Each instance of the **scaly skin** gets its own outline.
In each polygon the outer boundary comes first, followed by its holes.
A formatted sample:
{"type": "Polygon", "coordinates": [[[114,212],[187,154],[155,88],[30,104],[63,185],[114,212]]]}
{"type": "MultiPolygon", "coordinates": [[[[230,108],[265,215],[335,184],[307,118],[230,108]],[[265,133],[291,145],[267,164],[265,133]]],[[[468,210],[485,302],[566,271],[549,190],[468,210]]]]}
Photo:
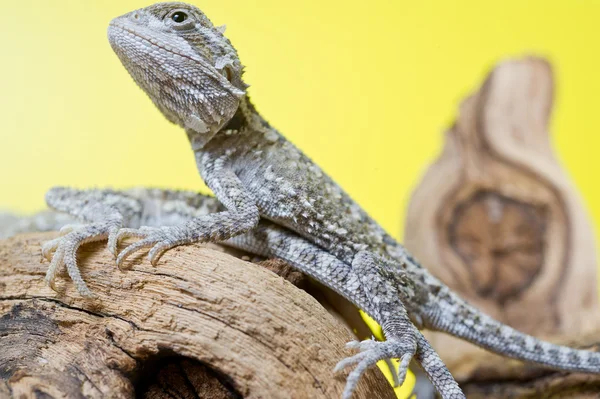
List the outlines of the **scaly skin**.
{"type": "Polygon", "coordinates": [[[94,222],[82,229],[74,229],[61,240],[45,247],[45,254],[56,251],[48,275],[50,283],[59,267],[65,264],[81,293],[91,295],[78,274],[74,254],[81,243],[108,237],[110,250],[116,251],[116,243],[124,237],[135,236],[141,238],[117,255],[117,264],[122,265],[131,254],[148,247],[150,261],[155,264],[161,253],[175,246],[202,241],[228,241],[259,253],[262,246],[333,288],[375,317],[383,327],[387,342],[368,341],[352,345],[362,352],[340,363],[340,367],[356,363],[356,368],[349,376],[343,398],[349,398],[362,372],[378,360],[392,357],[403,359],[398,374],[400,383],[412,356],[421,363],[444,398],[460,398],[464,396],[444,366],[415,327],[445,331],[501,354],[567,370],[600,372],[600,354],[551,345],[520,333],[484,315],[461,300],[423,268],[331,179],[315,164],[262,118],[250,103],[242,77],[242,67],[235,50],[219,28],[215,28],[199,9],[183,3],[159,3],[112,20],[108,33],[112,47],[134,79],[167,118],[185,129],[191,144],[201,176],[224,208],[216,213],[195,215],[179,224],[160,227],[127,228],[124,220],[137,212],[125,201],[117,205],[104,202],[95,205],[72,198],[68,191],[50,192],[47,199],[50,206],[85,217],[94,222]],[[257,233],[262,241],[251,243],[257,233]],[[265,233],[263,221],[270,220],[265,233]]]}
{"type": "MultiPolygon", "coordinates": [[[[47,195],[47,201],[54,209],[75,215],[87,223],[79,226],[69,225],[62,229],[62,236],[43,245],[43,254],[52,261],[47,274],[48,282],[52,285],[61,265],[66,265],[70,275],[81,293],[88,296],[92,295],[79,274],[75,258],[77,249],[82,243],[107,239],[113,230],[112,237],[109,241],[109,249],[116,254],[114,222],[118,220],[119,228],[136,229],[141,226],[154,227],[178,225],[196,218],[224,210],[222,206],[215,198],[191,192],[136,188],[121,192],[112,190],[78,190],[69,188],[55,187],[47,195]],[[107,218],[107,210],[111,210],[113,218],[107,218]]],[[[383,304],[375,305],[369,300],[369,284],[387,283],[381,280],[369,278],[369,272],[377,273],[377,267],[358,271],[321,248],[311,243],[289,230],[262,219],[256,229],[223,242],[223,244],[262,256],[280,258],[333,289],[365,311],[386,328],[388,336],[394,337],[388,326],[399,318],[401,323],[407,318],[394,287],[386,287],[392,294],[387,305],[383,304]],[[361,279],[367,279],[366,288],[361,284],[361,279]]],[[[404,323],[411,331],[418,343],[415,357],[443,398],[462,398],[462,392],[441,360],[419,331],[408,323],[404,323]]],[[[357,383],[361,373],[378,359],[393,356],[379,348],[372,350],[378,343],[368,340],[362,343],[352,342],[349,347],[358,349],[362,352],[339,363],[338,369],[357,363],[357,367],[349,378],[345,396],[349,396],[357,383]]],[[[42,215],[36,215],[32,219],[47,218],[46,229],[57,229],[60,225],[55,215],[46,212],[42,215]]],[[[411,356],[405,356],[404,362],[395,378],[398,385],[404,378],[411,356]]],[[[386,349],[395,351],[397,345],[391,340],[386,349]]]]}

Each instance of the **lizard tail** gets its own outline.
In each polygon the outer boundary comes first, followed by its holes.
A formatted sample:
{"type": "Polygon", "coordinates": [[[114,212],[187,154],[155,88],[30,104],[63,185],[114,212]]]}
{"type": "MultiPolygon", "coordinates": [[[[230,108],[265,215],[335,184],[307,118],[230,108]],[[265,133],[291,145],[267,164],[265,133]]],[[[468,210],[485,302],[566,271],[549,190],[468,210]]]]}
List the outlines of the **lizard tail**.
{"type": "Polygon", "coordinates": [[[448,333],[503,356],[538,364],[553,369],[591,373],[600,373],[600,353],[586,350],[580,350],[550,343],[518,331],[488,316],[458,297],[445,287],[443,294],[438,296],[426,317],[425,324],[430,329],[448,333]]]}

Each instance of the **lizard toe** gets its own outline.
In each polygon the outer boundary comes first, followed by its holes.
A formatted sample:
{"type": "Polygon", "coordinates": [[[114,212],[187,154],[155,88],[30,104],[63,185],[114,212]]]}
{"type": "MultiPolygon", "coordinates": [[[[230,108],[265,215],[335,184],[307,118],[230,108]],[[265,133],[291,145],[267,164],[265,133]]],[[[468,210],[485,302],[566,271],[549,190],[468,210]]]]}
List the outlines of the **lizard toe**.
{"type": "Polygon", "coordinates": [[[149,252],[148,257],[149,260],[153,266],[156,266],[162,254],[176,245],[167,241],[163,241],[163,242],[156,243],[149,252]]]}
{"type": "Polygon", "coordinates": [[[54,255],[50,259],[51,262],[47,270],[45,278],[46,282],[50,288],[56,291],[56,287],[55,283],[56,277],[59,271],[63,261],[64,254],[64,250],[61,248],[56,248],[54,255]]]}
{"type": "Polygon", "coordinates": [[[99,241],[107,238],[110,231],[116,227],[110,223],[105,222],[79,226],[71,225],[67,226],[61,230],[62,236],[49,241],[42,245],[42,255],[47,259],[51,261],[47,271],[45,279],[46,283],[54,290],[56,290],[55,282],[58,274],[63,267],[66,267],[68,273],[80,294],[86,297],[94,297],[94,295],[89,289],[81,276],[77,262],[76,255],[77,251],[81,245],[90,242],[99,241]]]}
{"type": "Polygon", "coordinates": [[[121,228],[115,233],[113,239],[115,243],[115,248],[122,240],[133,237],[134,238],[145,238],[149,232],[144,228],[121,228]]]}
{"type": "Polygon", "coordinates": [[[128,246],[119,253],[116,260],[117,265],[121,270],[123,267],[123,265],[127,258],[136,252],[140,250],[146,248],[151,247],[158,241],[152,237],[146,237],[128,246]]]}
{"type": "Polygon", "coordinates": [[[347,346],[355,349],[359,349],[360,353],[356,354],[341,361],[336,365],[334,371],[339,371],[349,366],[356,365],[348,376],[342,399],[349,399],[356,387],[363,373],[369,368],[377,364],[377,362],[382,360],[386,361],[393,358],[397,358],[401,359],[399,369],[392,368],[392,374],[396,385],[401,385],[405,380],[409,364],[416,351],[416,346],[412,343],[407,343],[394,339],[382,342],[371,340],[365,340],[359,343],[355,341],[351,342],[347,346]]]}
{"type": "Polygon", "coordinates": [[[144,248],[149,248],[163,240],[163,234],[161,233],[164,228],[143,226],[139,228],[124,228],[120,229],[109,236],[109,241],[108,245],[109,249],[117,259],[117,264],[119,268],[122,268],[123,262],[132,254],[144,248]],[[140,238],[141,240],[128,246],[120,253],[118,251],[118,244],[128,238],[140,238]]]}
{"type": "Polygon", "coordinates": [[[117,257],[117,265],[121,268],[125,260],[134,253],[142,249],[151,248],[148,254],[148,257],[152,265],[155,266],[163,253],[176,246],[182,245],[194,242],[187,230],[177,226],[157,227],[143,227],[139,229],[120,229],[117,240],[127,237],[140,237],[142,239],[126,247],[117,257]]]}
{"type": "Polygon", "coordinates": [[[41,251],[42,256],[49,261],[52,261],[53,257],[53,255],[58,248],[59,245],[63,237],[59,237],[48,241],[42,244],[41,251]]]}

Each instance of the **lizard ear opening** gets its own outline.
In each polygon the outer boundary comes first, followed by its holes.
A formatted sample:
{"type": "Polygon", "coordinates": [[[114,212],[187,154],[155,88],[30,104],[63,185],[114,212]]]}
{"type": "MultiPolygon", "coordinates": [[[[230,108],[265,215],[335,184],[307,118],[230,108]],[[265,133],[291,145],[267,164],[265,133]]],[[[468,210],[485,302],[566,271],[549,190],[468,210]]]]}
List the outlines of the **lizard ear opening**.
{"type": "Polygon", "coordinates": [[[231,83],[233,78],[233,72],[229,66],[225,66],[223,69],[223,73],[226,79],[231,83]]]}

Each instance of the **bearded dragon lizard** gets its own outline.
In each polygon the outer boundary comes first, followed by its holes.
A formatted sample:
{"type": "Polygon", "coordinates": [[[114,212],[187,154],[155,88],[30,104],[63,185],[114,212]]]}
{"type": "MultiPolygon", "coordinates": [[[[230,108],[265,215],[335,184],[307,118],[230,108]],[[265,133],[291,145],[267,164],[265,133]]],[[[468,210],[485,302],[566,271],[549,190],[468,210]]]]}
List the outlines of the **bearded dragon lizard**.
{"type": "Polygon", "coordinates": [[[160,3],[113,19],[108,30],[110,43],[126,69],[168,120],[184,128],[191,144],[200,174],[220,204],[207,213],[202,200],[168,202],[173,209],[150,223],[148,210],[153,205],[125,193],[97,190],[84,191],[62,188],[51,189],[46,198],[51,207],[86,220],[88,225],[64,228],[64,235],[44,245],[43,252],[51,261],[46,280],[52,285],[59,269],[65,266],[81,294],[92,295],[79,274],[75,255],[79,246],[90,241],[106,239],[119,267],[134,253],[150,247],[148,258],[154,265],[163,252],[176,246],[197,242],[222,242],[262,255],[279,257],[337,291],[371,315],[381,324],[387,340],[383,342],[368,340],[350,345],[361,352],[339,363],[338,368],[357,364],[348,378],[343,397],[349,398],[361,374],[380,359],[401,358],[395,381],[401,383],[411,359],[415,359],[424,369],[443,398],[464,398],[463,394],[447,369],[418,330],[424,328],[446,332],[503,355],[564,370],[600,373],[600,354],[553,345],[521,333],[492,319],[466,303],[430,274],[372,219],[323,171],[260,116],[250,102],[242,78],[242,66],[235,50],[220,28],[215,27],[198,8],[182,3],[160,3]],[[116,244],[126,237],[136,237],[140,239],[118,253],[116,244]],[[164,220],[165,215],[177,215],[164,220]]]}

